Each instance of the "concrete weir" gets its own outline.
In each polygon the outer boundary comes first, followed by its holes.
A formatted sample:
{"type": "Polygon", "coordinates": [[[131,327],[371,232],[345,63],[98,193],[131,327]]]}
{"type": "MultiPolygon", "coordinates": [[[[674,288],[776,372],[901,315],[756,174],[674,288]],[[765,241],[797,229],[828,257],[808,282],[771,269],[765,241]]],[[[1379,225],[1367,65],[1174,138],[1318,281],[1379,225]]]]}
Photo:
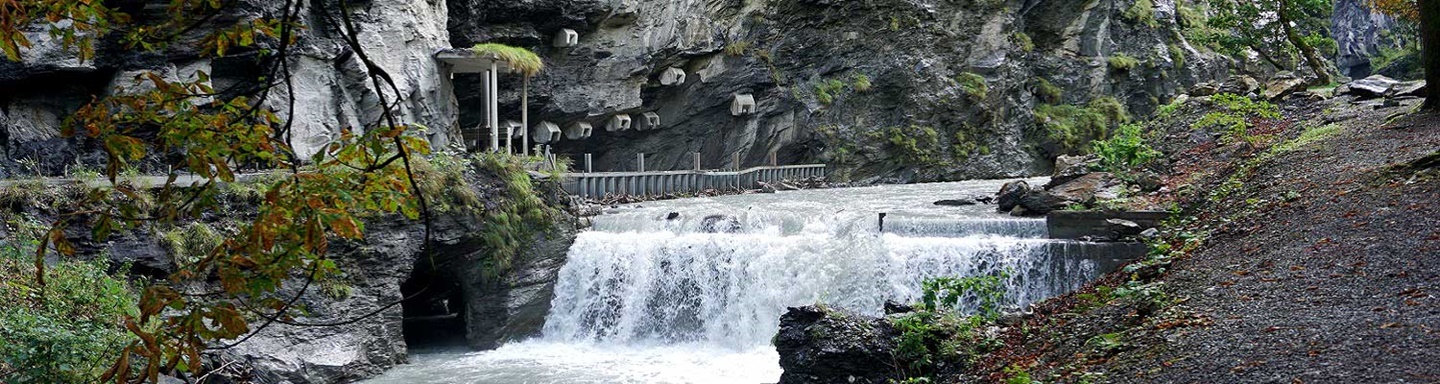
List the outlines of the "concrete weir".
{"type": "Polygon", "coordinates": [[[564,173],[562,185],[568,193],[582,197],[599,197],[609,195],[626,195],[649,196],[677,193],[697,193],[708,189],[725,190],[757,189],[761,182],[772,183],[787,180],[795,180],[826,176],[826,165],[792,165],[787,166],[765,166],[736,171],[682,171],[636,172],[564,173]]]}

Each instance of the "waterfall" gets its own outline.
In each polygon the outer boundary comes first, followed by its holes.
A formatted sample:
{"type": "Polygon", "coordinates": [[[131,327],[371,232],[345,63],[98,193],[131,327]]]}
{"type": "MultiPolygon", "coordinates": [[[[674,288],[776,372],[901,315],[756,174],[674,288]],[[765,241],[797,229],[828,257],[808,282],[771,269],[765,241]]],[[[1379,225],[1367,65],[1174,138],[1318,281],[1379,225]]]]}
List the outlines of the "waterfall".
{"type": "Polygon", "coordinates": [[[595,218],[594,227],[579,235],[560,271],[542,336],[485,352],[419,355],[415,363],[386,374],[375,383],[428,382],[471,383],[772,383],[779,375],[778,356],[770,342],[787,307],[821,303],[869,315],[881,315],[886,300],[911,303],[919,299],[921,282],[929,278],[1005,274],[1006,304],[1020,306],[1072,290],[1117,265],[1116,247],[1108,245],[1048,240],[1044,220],[1014,218],[992,212],[993,206],[939,207],[929,204],[941,195],[993,193],[1003,181],[972,182],[809,191],[677,200],[616,207],[595,218]],[[880,225],[880,213],[886,213],[883,232],[880,225]]]}
{"type": "MultiPolygon", "coordinates": [[[[920,283],[927,278],[1009,273],[1007,295],[1010,302],[1021,305],[1075,288],[1094,274],[1094,262],[1054,256],[1046,240],[994,235],[954,237],[912,237],[874,231],[806,231],[794,234],[777,234],[778,227],[738,233],[707,233],[695,230],[647,232],[587,232],[578,238],[561,273],[544,336],[550,340],[658,344],[693,341],[736,349],[767,344],[777,331],[779,317],[787,307],[820,302],[870,315],[880,315],[885,301],[914,302],[920,297],[920,283]]],[[[973,222],[978,227],[996,227],[992,221],[973,222]]]]}

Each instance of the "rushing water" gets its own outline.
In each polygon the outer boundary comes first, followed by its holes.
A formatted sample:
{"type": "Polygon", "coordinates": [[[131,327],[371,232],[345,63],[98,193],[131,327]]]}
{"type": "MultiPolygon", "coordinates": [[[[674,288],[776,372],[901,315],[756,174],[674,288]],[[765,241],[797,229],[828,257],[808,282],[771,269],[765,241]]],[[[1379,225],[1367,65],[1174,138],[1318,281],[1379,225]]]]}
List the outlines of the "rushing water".
{"type": "Polygon", "coordinates": [[[931,205],[934,200],[993,193],[1004,181],[970,182],[804,191],[653,202],[615,208],[596,218],[594,228],[579,235],[560,274],[542,337],[483,352],[435,351],[412,354],[413,363],[392,370],[371,383],[770,383],[779,378],[778,356],[770,343],[785,307],[821,302],[869,314],[880,314],[886,300],[909,302],[918,299],[920,282],[931,277],[1007,272],[1007,300],[1018,306],[1076,288],[1100,273],[1087,245],[1046,240],[1043,220],[1013,218],[993,213],[993,206],[943,207],[931,205]],[[886,214],[883,234],[878,221],[881,212],[886,214]]]}

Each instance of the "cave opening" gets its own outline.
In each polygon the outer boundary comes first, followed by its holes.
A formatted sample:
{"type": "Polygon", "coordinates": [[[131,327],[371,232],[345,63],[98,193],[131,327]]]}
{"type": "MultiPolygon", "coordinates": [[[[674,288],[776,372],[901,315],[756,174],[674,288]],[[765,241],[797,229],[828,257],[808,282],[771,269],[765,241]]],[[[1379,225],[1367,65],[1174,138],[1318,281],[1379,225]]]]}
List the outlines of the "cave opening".
{"type": "Polygon", "coordinates": [[[401,286],[401,292],[407,299],[402,304],[404,340],[410,350],[460,347],[466,345],[465,302],[461,288],[453,273],[446,272],[441,268],[417,267],[401,286]]]}

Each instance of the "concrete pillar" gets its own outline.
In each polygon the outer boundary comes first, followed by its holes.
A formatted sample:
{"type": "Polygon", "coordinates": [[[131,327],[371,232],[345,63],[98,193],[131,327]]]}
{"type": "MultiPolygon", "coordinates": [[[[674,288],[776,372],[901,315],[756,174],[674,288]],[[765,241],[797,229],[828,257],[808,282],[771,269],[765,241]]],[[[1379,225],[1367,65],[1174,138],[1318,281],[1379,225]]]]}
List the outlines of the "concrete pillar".
{"type": "Polygon", "coordinates": [[[769,161],[769,165],[772,166],[778,166],[777,153],[776,151],[771,151],[768,155],[769,161]]]}
{"type": "Polygon", "coordinates": [[[694,168],[692,168],[696,171],[700,171],[701,169],[701,156],[699,152],[694,152],[693,155],[693,160],[694,168]]]}
{"type": "Polygon", "coordinates": [[[741,157],[738,152],[732,155],[732,166],[734,170],[738,172],[741,166],[741,157]]]}
{"type": "Polygon", "coordinates": [[[522,111],[521,122],[522,126],[521,130],[522,144],[522,155],[529,156],[530,149],[529,147],[528,118],[528,87],[530,78],[527,74],[522,81],[522,98],[521,102],[522,111]]]}
{"type": "Polygon", "coordinates": [[[491,149],[492,152],[498,152],[499,148],[499,143],[498,96],[498,62],[492,60],[490,70],[488,75],[490,80],[488,89],[489,97],[489,122],[492,126],[491,149]]]}
{"type": "Polygon", "coordinates": [[[584,153],[584,165],[586,173],[593,173],[592,154],[588,153],[584,153]]]}
{"type": "Polygon", "coordinates": [[[636,166],[637,172],[645,172],[645,157],[644,153],[637,153],[637,159],[636,166]]]}

